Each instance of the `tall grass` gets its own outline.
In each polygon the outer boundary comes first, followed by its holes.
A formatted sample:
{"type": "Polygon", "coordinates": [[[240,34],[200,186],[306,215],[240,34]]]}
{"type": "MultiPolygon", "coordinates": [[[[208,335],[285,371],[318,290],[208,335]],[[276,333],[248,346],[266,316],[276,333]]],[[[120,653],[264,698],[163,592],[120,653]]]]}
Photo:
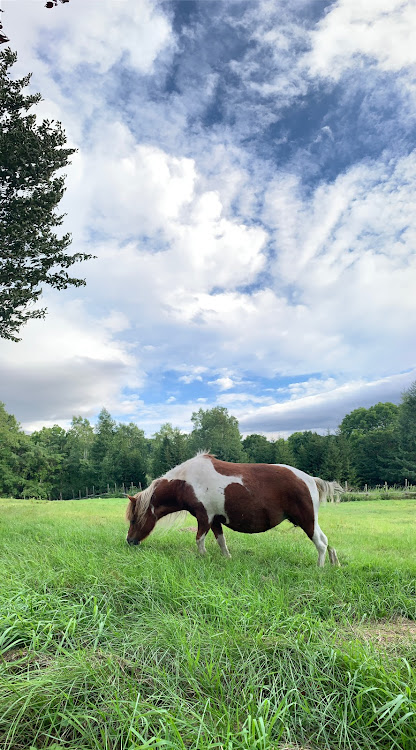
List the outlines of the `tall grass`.
{"type": "Polygon", "coordinates": [[[22,748],[137,750],[144,748],[251,750],[274,750],[278,748],[412,750],[416,745],[415,661],[416,579],[414,501],[366,502],[323,507],[320,517],[322,527],[339,554],[342,568],[316,569],[316,550],[300,529],[285,524],[266,534],[248,536],[226,532],[232,560],[223,559],[212,535],[206,559],[197,557],[194,534],[181,530],[155,533],[138,548],[125,545],[124,502],[116,499],[56,503],[0,500],[0,746],[6,750],[22,748]],[[393,636],[381,641],[372,637],[380,623],[393,636]]]}

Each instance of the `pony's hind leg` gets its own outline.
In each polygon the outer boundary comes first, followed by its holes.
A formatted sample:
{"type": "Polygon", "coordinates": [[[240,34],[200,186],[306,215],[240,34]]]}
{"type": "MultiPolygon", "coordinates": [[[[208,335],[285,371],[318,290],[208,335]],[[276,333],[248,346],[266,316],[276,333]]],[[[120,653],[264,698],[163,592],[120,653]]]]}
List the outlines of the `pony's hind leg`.
{"type": "Polygon", "coordinates": [[[211,525],[211,528],[216,538],[218,544],[220,548],[223,555],[228,558],[231,558],[231,555],[228,549],[226,542],[225,537],[223,533],[222,526],[220,522],[214,519],[211,525]]]}
{"type": "Polygon", "coordinates": [[[323,567],[325,562],[325,558],[328,545],[328,541],[326,535],[322,531],[317,523],[315,523],[314,533],[312,537],[312,540],[316,547],[318,552],[318,567],[323,567]]]}

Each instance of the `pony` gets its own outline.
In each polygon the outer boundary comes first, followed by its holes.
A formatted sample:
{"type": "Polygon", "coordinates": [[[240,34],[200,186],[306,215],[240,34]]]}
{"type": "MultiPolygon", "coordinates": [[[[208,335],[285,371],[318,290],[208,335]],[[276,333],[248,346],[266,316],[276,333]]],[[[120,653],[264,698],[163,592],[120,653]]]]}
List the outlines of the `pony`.
{"type": "Polygon", "coordinates": [[[206,554],[205,539],[208,532],[212,530],[223,555],[231,558],[221,526],[243,533],[256,533],[270,530],[286,519],[295,525],[301,527],[314,544],[318,552],[318,566],[323,567],[327,549],[331,565],[339,565],[336,550],[328,546],[328,540],[318,524],[318,511],[320,502],[342,490],[339,484],[313,477],[296,468],[282,464],[260,464],[232,463],[220,460],[208,453],[199,453],[194,457],[180,464],[152,482],[149,487],[133,496],[128,495],[129,501],[126,517],[130,525],[126,540],[129,545],[137,545],[151,533],[158,520],[168,515],[182,512],[192,514],[197,520],[196,545],[201,556],[206,554]]]}

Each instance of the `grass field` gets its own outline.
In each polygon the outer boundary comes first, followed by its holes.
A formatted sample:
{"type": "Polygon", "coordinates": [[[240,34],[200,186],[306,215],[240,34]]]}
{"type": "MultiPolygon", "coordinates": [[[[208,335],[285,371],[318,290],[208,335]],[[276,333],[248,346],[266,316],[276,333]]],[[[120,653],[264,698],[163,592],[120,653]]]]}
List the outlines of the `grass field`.
{"type": "Polygon", "coordinates": [[[337,551],[342,568],[316,568],[317,550],[302,532],[286,523],[266,534],[249,536],[225,532],[233,559],[223,559],[213,537],[207,541],[207,558],[197,557],[194,532],[185,530],[157,531],[138,548],[125,545],[124,500],[94,500],[56,503],[0,499],[0,747],[5,750],[48,748],[135,750],[139,748],[253,750],[301,749],[414,750],[416,746],[416,547],[415,500],[353,502],[322,507],[320,524],[337,551]]]}

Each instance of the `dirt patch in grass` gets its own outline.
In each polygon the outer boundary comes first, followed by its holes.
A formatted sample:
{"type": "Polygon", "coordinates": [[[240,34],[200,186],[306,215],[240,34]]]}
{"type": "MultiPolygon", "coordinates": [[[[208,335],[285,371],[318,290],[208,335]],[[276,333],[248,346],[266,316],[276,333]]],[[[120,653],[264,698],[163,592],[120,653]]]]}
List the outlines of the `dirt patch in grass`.
{"type": "Polygon", "coordinates": [[[416,642],[416,622],[403,617],[400,617],[393,620],[384,620],[377,622],[359,624],[351,627],[343,633],[344,637],[348,634],[351,637],[385,646],[416,642]]]}
{"type": "Polygon", "coordinates": [[[48,668],[53,661],[53,658],[49,655],[45,653],[33,653],[24,648],[19,649],[11,649],[0,656],[0,663],[11,665],[12,668],[15,664],[17,669],[22,666],[26,668],[28,665],[40,668],[48,668]]]}

